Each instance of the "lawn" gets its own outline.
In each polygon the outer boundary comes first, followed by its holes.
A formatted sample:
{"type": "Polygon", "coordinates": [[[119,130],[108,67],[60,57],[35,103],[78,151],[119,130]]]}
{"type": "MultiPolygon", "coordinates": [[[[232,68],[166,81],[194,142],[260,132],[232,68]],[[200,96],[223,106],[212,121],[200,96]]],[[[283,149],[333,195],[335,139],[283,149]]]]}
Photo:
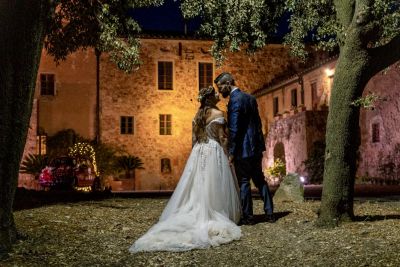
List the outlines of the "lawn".
{"type": "MultiPolygon", "coordinates": [[[[261,221],[253,226],[242,226],[242,239],[223,246],[180,253],[165,252],[130,254],[127,248],[157,220],[168,199],[146,199],[112,198],[110,199],[59,204],[14,212],[17,225],[27,236],[26,240],[18,241],[8,259],[0,261],[0,266],[288,266],[400,266],[400,202],[387,202],[367,201],[355,203],[355,211],[358,217],[356,222],[343,224],[335,229],[320,229],[313,226],[319,201],[308,201],[302,204],[286,203],[275,203],[279,219],[276,223],[272,224],[261,221]]],[[[262,201],[255,200],[255,214],[262,214],[262,201]]]]}

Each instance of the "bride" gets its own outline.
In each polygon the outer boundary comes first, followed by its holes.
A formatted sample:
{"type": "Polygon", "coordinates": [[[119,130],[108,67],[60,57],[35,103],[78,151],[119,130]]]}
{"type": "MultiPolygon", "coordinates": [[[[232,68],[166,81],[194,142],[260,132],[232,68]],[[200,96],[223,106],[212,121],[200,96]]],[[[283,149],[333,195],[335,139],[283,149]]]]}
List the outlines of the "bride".
{"type": "Polygon", "coordinates": [[[222,112],[216,107],[219,97],[212,86],[200,90],[198,99],[201,105],[193,121],[193,137],[194,145],[176,189],[164,210],[158,222],[152,227],[130,247],[129,251],[133,253],[144,251],[184,251],[193,249],[206,248],[230,242],[241,238],[241,229],[236,224],[240,218],[240,203],[236,178],[233,177],[226,153],[227,140],[226,129],[226,123],[222,112]]]}

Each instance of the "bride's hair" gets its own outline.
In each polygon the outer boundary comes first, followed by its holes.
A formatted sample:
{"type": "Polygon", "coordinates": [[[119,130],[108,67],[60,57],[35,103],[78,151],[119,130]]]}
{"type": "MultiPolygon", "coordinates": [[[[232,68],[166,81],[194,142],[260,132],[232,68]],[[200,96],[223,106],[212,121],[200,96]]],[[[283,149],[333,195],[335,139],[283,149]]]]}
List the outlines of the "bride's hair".
{"type": "Polygon", "coordinates": [[[209,116],[208,112],[210,108],[219,109],[216,107],[215,94],[215,89],[211,86],[208,87],[200,89],[198,97],[198,101],[200,102],[200,106],[194,118],[194,125],[193,130],[197,141],[200,142],[206,142],[207,140],[207,135],[205,129],[207,117],[209,116]]]}

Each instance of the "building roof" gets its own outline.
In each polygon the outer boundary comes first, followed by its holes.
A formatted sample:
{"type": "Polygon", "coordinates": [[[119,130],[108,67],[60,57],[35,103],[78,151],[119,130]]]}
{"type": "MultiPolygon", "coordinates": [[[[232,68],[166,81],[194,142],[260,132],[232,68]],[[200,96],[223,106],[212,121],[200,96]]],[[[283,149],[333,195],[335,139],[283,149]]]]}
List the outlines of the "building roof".
{"type": "Polygon", "coordinates": [[[253,94],[256,98],[261,96],[280,89],[284,87],[297,82],[299,83],[301,82],[300,80],[302,76],[315,70],[326,64],[338,59],[338,54],[336,54],[336,55],[320,61],[313,65],[301,71],[294,74],[292,72],[288,72],[274,79],[269,83],[261,88],[256,90],[253,94]]]}

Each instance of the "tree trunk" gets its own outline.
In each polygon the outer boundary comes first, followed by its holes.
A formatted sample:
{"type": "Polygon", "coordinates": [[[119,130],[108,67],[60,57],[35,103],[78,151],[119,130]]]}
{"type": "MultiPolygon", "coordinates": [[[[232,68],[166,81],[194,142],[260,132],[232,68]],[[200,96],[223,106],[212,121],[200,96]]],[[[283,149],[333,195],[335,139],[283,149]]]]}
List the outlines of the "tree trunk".
{"type": "Polygon", "coordinates": [[[350,220],[354,217],[353,208],[354,184],[356,169],[357,152],[360,143],[359,126],[359,107],[355,107],[352,102],[361,96],[365,86],[369,79],[369,59],[367,51],[363,50],[358,46],[347,45],[341,49],[341,51],[336,68],[333,89],[332,87],[327,124],[326,138],[325,165],[322,198],[317,225],[330,227],[335,226],[342,220],[350,220]]]}
{"type": "Polygon", "coordinates": [[[0,2],[0,257],[5,256],[17,238],[17,232],[12,212],[13,201],[18,181],[19,168],[25,144],[31,113],[36,79],[43,43],[45,20],[50,11],[49,1],[13,0],[8,0],[0,2]]]}

